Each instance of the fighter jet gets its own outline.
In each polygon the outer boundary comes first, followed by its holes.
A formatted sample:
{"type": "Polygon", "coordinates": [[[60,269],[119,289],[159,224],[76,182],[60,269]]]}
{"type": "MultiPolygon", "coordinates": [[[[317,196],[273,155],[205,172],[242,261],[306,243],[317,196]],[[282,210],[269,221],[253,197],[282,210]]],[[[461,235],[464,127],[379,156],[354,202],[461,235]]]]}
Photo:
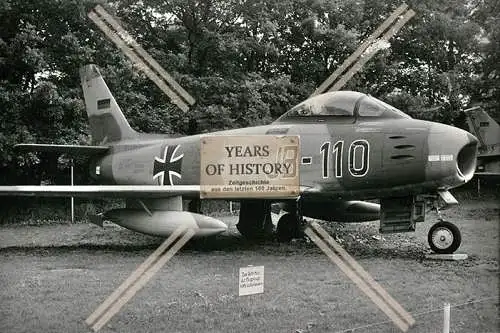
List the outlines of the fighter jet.
{"type": "Polygon", "coordinates": [[[470,131],[479,139],[478,156],[478,161],[475,175],[482,177],[493,177],[500,178],[500,125],[479,106],[477,106],[464,110],[467,119],[467,123],[470,131]]]}
{"type": "MultiPolygon", "coordinates": [[[[249,136],[247,147],[241,147],[240,153],[253,149],[252,136],[260,135],[277,136],[296,136],[300,138],[300,153],[297,161],[301,187],[296,197],[239,199],[241,205],[237,227],[242,235],[250,238],[260,236],[271,224],[271,203],[279,202],[286,213],[281,216],[277,225],[277,235],[280,240],[288,240],[297,235],[304,217],[340,222],[360,222],[380,219],[380,233],[415,231],[416,223],[424,220],[426,201],[436,202],[441,198],[448,203],[456,202],[448,190],[466,183],[472,178],[476,165],[477,138],[465,131],[448,125],[414,119],[396,108],[366,94],[352,91],[337,91],[314,96],[298,104],[269,125],[221,131],[208,134],[217,136],[249,136]],[[364,200],[379,200],[380,204],[364,200]]],[[[104,212],[102,218],[138,232],[161,236],[169,235],[180,223],[195,228],[197,236],[208,236],[226,231],[226,225],[217,219],[201,214],[196,208],[200,198],[200,142],[207,134],[178,137],[138,133],[131,128],[95,65],[86,65],[80,72],[93,145],[87,146],[40,144],[19,144],[18,148],[30,151],[48,151],[74,155],[88,155],[91,161],[91,174],[100,185],[56,186],[0,186],[0,195],[74,196],[79,197],[124,197],[127,207],[104,212]],[[183,211],[182,199],[192,200],[189,211],[183,211]]],[[[459,247],[461,240],[459,229],[452,223],[441,220],[430,229],[428,240],[432,249],[439,253],[452,253],[459,247]]]]}

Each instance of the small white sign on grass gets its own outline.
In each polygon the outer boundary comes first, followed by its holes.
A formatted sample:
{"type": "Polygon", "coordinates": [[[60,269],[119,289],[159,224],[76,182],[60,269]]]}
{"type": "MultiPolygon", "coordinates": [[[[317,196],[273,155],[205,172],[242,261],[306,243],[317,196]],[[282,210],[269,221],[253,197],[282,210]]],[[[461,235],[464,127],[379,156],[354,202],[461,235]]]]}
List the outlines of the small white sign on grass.
{"type": "Polygon", "coordinates": [[[243,296],[261,293],[265,292],[264,291],[264,266],[249,266],[247,267],[241,267],[239,271],[239,296],[243,296]]]}

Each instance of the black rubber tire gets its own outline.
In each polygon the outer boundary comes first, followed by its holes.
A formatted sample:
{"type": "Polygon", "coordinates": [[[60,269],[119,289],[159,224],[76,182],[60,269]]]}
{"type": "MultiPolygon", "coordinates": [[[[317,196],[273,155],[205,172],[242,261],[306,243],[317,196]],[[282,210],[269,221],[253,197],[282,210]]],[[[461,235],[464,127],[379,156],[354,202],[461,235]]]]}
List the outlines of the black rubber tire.
{"type": "Polygon", "coordinates": [[[239,220],[236,226],[241,235],[250,240],[259,240],[273,237],[272,231],[273,227],[271,217],[271,213],[270,202],[263,200],[242,200],[240,203],[240,207],[239,220]]]}
{"type": "Polygon", "coordinates": [[[459,247],[461,243],[461,235],[460,231],[457,226],[450,222],[446,221],[440,221],[431,227],[428,233],[428,241],[429,245],[434,252],[438,254],[451,254],[455,252],[459,247]],[[449,247],[443,248],[436,246],[433,241],[433,234],[440,229],[445,229],[450,232],[453,238],[452,242],[449,247]]]}
{"type": "Polygon", "coordinates": [[[280,242],[290,242],[293,238],[297,238],[300,233],[300,225],[298,221],[298,217],[295,215],[287,213],[280,217],[277,224],[276,233],[277,240],[280,242]]]}
{"type": "Polygon", "coordinates": [[[242,236],[249,240],[258,240],[264,238],[264,230],[257,225],[257,224],[253,225],[247,224],[238,223],[236,226],[238,231],[239,231],[242,236]]]}

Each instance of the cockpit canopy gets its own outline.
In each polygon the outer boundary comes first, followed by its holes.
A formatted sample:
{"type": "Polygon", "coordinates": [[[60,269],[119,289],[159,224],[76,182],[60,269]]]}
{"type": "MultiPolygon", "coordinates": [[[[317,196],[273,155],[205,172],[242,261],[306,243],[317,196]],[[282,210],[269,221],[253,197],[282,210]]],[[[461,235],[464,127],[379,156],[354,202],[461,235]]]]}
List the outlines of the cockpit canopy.
{"type": "Polygon", "coordinates": [[[277,121],[281,121],[301,119],[311,119],[318,118],[322,119],[327,117],[333,119],[359,119],[392,118],[412,118],[396,108],[373,97],[362,93],[351,91],[336,91],[314,96],[300,103],[281,116],[277,121]]]}

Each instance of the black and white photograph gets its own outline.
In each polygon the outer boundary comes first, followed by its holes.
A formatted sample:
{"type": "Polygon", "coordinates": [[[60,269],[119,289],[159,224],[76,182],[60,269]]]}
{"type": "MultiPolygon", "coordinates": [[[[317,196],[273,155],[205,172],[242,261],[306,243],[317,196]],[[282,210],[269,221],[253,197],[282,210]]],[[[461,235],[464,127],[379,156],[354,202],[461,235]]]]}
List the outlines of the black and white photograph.
{"type": "Polygon", "coordinates": [[[195,0],[0,0],[0,333],[57,332],[139,332],[428,333],[500,333],[500,2],[496,0],[195,0]]]}

